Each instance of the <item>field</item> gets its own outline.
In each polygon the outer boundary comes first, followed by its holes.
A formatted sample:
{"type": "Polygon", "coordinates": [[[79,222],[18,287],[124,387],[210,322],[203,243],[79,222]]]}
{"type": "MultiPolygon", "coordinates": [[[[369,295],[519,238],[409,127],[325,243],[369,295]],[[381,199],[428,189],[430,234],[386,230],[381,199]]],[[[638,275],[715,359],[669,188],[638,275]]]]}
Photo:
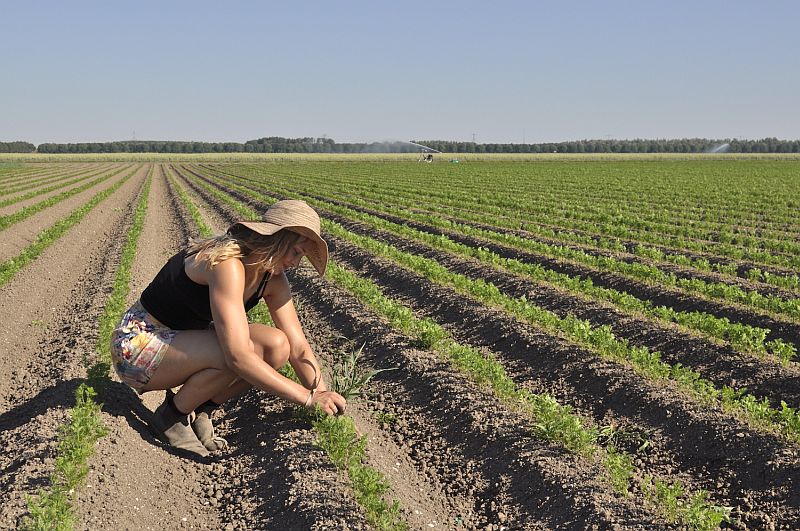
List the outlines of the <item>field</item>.
{"type": "MultiPolygon", "coordinates": [[[[127,159],[46,157],[0,162],[0,471],[0,528],[17,528],[64,517],[79,529],[622,529],[667,528],[800,529],[800,183],[797,159],[773,157],[536,157],[524,160],[440,156],[433,164],[416,163],[416,157],[292,157],[252,158],[133,156],[127,159]],[[320,213],[333,261],[323,279],[307,264],[290,274],[296,306],[311,344],[328,368],[362,347],[363,368],[392,368],[376,375],[345,417],[323,421],[263,393],[250,391],[214,417],[232,448],[204,463],[168,451],[148,433],[144,419],[164,398],[153,392],[140,397],[108,374],[108,326],[132,303],[167,259],[190,239],[223,231],[233,220],[257,217],[270,203],[283,198],[303,198],[320,213]]],[[[251,312],[251,321],[270,322],[262,305],[251,312]]]]}

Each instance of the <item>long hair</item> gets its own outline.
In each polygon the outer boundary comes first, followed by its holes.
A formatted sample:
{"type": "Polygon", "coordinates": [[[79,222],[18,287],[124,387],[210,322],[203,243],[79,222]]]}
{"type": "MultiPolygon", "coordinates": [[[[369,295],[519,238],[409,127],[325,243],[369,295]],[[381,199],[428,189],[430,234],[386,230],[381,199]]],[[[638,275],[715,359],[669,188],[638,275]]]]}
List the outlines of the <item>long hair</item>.
{"type": "Polygon", "coordinates": [[[273,265],[285,256],[291,247],[297,243],[303,236],[287,229],[282,229],[272,235],[265,236],[240,225],[235,225],[225,233],[218,236],[191,242],[187,249],[187,256],[196,255],[195,260],[205,261],[208,269],[212,269],[218,264],[230,258],[250,258],[248,262],[268,270],[272,270],[273,265]]]}

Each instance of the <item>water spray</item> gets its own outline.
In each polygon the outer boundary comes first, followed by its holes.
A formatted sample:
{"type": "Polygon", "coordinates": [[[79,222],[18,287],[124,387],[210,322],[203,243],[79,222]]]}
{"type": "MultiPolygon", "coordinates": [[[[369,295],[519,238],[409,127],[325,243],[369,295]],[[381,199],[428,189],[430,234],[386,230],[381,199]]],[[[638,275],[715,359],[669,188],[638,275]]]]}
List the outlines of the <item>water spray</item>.
{"type": "Polygon", "coordinates": [[[409,144],[415,145],[427,150],[431,151],[435,153],[442,153],[442,152],[421,144],[409,141],[406,142],[409,144]]]}
{"type": "Polygon", "coordinates": [[[730,147],[730,143],[723,143],[714,146],[710,148],[705,152],[707,153],[727,153],[730,147]]]}

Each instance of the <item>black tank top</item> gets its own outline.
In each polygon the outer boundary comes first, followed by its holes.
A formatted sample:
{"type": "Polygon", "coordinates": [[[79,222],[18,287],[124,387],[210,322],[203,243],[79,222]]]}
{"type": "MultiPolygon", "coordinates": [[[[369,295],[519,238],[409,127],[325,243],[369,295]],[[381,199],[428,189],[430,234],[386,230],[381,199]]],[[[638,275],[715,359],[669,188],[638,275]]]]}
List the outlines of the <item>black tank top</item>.
{"type": "MultiPolygon", "coordinates": [[[[160,322],[174,330],[207,330],[212,320],[208,285],[199,284],[190,279],[185,271],[184,262],[187,255],[185,248],[170,258],[143,292],[140,298],[143,307],[160,322]]],[[[245,304],[246,311],[257,305],[270,276],[268,271],[264,276],[255,293],[245,304]]]]}

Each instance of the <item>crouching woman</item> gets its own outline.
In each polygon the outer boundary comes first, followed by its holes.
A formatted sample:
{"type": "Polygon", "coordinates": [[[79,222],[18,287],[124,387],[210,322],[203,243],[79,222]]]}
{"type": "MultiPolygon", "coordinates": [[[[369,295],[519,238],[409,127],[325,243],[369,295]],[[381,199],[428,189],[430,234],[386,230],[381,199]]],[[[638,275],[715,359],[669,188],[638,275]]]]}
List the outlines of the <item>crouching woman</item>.
{"type": "Polygon", "coordinates": [[[223,445],[224,441],[214,436],[210,413],[217,407],[252,386],[296,404],[312,408],[319,406],[326,414],[339,414],[345,410],[346,400],[326,387],[320,368],[298,320],[285,271],[296,266],[305,255],[320,274],[324,274],[328,256],[327,246],[320,234],[320,221],[317,213],[303,201],[285,200],[273,204],[265,213],[261,222],[237,222],[223,235],[194,243],[170,258],[134,305],[125,314],[112,335],[112,355],[114,368],[122,381],[141,393],[156,390],[168,390],[166,400],[155,410],[150,426],[162,440],[175,447],[203,456],[223,445]],[[264,298],[275,327],[248,323],[246,312],[264,298]],[[289,361],[302,384],[284,377],[277,370],[289,361]],[[169,389],[178,386],[180,390],[174,395],[169,389]]]}

